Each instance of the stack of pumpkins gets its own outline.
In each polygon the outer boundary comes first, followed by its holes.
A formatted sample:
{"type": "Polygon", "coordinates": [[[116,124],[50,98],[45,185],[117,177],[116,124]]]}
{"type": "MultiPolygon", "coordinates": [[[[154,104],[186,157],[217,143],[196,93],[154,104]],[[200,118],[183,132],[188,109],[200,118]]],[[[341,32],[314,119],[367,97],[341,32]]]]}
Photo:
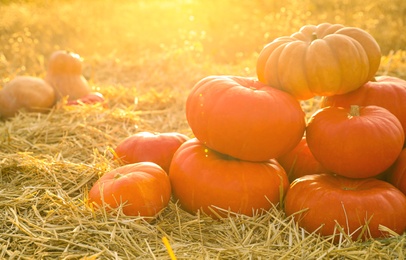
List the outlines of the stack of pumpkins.
{"type": "Polygon", "coordinates": [[[59,101],[67,97],[67,105],[87,104],[99,102],[104,102],[104,98],[102,94],[97,92],[92,92],[88,82],[82,74],[82,59],[78,54],[64,50],[59,50],[52,53],[49,59],[45,77],[41,78],[33,76],[17,76],[8,82],[0,91],[0,118],[6,119],[15,116],[19,111],[24,110],[31,112],[47,112],[59,101]]]}
{"type": "Polygon", "coordinates": [[[402,152],[405,143],[406,115],[406,82],[398,78],[375,76],[380,64],[381,55],[379,46],[373,37],[361,29],[337,24],[324,23],[316,26],[308,24],[291,36],[278,38],[264,47],[257,61],[258,79],[235,76],[209,76],[196,83],[186,100],[186,116],[194,138],[169,134],[138,133],[123,140],[115,150],[115,157],[126,164],[100,177],[89,192],[90,205],[107,205],[114,208],[126,202],[123,213],[153,217],[166,207],[172,195],[183,209],[195,215],[200,211],[214,218],[220,218],[235,214],[254,215],[270,209],[278,204],[306,230],[324,235],[334,235],[334,241],[345,234],[354,239],[376,238],[404,232],[406,228],[406,197],[399,188],[406,186],[406,152],[402,152]],[[323,95],[322,107],[307,122],[300,101],[323,95]],[[380,180],[387,174],[391,182],[380,180]],[[287,173],[296,172],[289,177],[287,173]]]}
{"type": "MultiPolygon", "coordinates": [[[[353,239],[364,239],[389,235],[382,226],[401,234],[406,230],[406,196],[394,185],[379,179],[386,173],[399,157],[405,142],[406,116],[406,82],[400,78],[376,76],[381,60],[380,47],[372,36],[363,30],[338,24],[323,23],[319,25],[306,25],[293,35],[276,39],[264,47],[258,58],[257,65],[258,80],[234,76],[210,76],[197,83],[189,94],[186,105],[186,117],[195,137],[181,145],[174,155],[169,173],[174,197],[184,210],[195,213],[200,210],[214,217],[221,217],[232,212],[251,216],[261,210],[266,210],[283,200],[284,209],[287,215],[293,216],[300,226],[309,231],[325,235],[339,234],[340,228],[353,239]],[[311,169],[301,169],[301,175],[291,179],[290,187],[285,169],[291,168],[284,159],[301,150],[298,146],[307,148],[306,156],[312,160],[311,169]],[[312,115],[307,124],[299,101],[322,95],[322,108],[312,115]],[[284,168],[274,158],[284,162],[284,168]]],[[[301,160],[300,154],[294,154],[297,160],[301,160]]],[[[404,169],[398,165],[398,172],[404,169]]]]}
{"type": "Polygon", "coordinates": [[[235,76],[209,76],[198,82],[191,91],[186,102],[186,117],[195,137],[181,145],[174,155],[169,172],[174,198],[178,200],[182,208],[189,212],[196,212],[200,210],[215,218],[225,216],[231,212],[251,216],[257,214],[262,210],[268,210],[275,205],[281,202],[289,186],[289,182],[285,171],[275,158],[287,152],[295,147],[301,139],[305,130],[305,115],[298,100],[288,93],[269,86],[254,79],[235,76]]]}

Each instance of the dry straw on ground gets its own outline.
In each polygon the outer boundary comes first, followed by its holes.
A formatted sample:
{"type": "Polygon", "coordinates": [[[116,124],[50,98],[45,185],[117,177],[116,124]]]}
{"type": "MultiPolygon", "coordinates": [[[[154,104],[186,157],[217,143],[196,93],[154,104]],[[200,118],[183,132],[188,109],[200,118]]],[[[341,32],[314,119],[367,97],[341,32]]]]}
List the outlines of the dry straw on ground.
{"type": "MultiPolygon", "coordinates": [[[[59,104],[47,114],[21,113],[11,120],[0,122],[0,259],[170,259],[169,248],[177,259],[401,259],[405,259],[406,235],[361,243],[352,241],[342,232],[340,243],[334,244],[330,238],[307,233],[301,229],[277,207],[254,217],[234,215],[221,220],[215,220],[203,215],[192,215],[185,212],[173,201],[155,219],[147,220],[137,217],[124,216],[119,209],[109,213],[92,209],[86,203],[87,192],[100,175],[117,166],[112,159],[111,150],[123,138],[139,130],[154,131],[169,131],[176,129],[190,136],[180,105],[172,100],[162,104],[162,109],[141,109],[135,105],[118,106],[113,104],[108,109],[100,105],[70,107],[59,104]]],[[[315,103],[302,103],[306,110],[314,109],[315,103]]]]}

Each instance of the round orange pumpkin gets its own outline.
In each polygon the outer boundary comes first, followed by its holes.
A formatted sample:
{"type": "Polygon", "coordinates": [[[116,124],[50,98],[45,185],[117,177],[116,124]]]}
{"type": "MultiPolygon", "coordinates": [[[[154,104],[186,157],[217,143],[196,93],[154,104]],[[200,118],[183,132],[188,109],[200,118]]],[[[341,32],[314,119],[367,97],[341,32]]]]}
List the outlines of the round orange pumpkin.
{"type": "Polygon", "coordinates": [[[318,25],[305,25],[297,32],[292,35],[278,38],[266,45],[260,53],[257,62],[257,73],[258,79],[266,84],[288,92],[301,100],[309,99],[315,96],[327,96],[347,93],[356,89],[374,77],[379,67],[381,56],[380,47],[372,36],[362,29],[354,27],[349,27],[339,24],[322,23],[318,25]]]}
{"type": "Polygon", "coordinates": [[[186,103],[186,117],[190,127],[196,137],[212,149],[239,159],[251,161],[263,161],[280,156],[292,149],[298,144],[304,134],[305,126],[305,115],[298,101],[290,94],[268,86],[254,79],[235,76],[209,76],[197,82],[189,94],[186,103]]]}
{"type": "Polygon", "coordinates": [[[389,182],[401,191],[406,195],[406,148],[404,148],[395,162],[386,173],[387,181],[389,182]]]}
{"type": "Polygon", "coordinates": [[[115,153],[119,160],[126,164],[127,164],[145,161],[154,162],[160,166],[168,173],[172,158],[174,154],[181,144],[190,139],[188,137],[180,133],[174,132],[163,133],[145,132],[138,132],[126,138],[119,143],[115,149],[115,153]]]}
{"type": "Polygon", "coordinates": [[[350,107],[351,105],[368,106],[373,105],[385,108],[397,117],[401,123],[405,132],[406,130],[406,81],[400,78],[391,76],[378,76],[371,80],[356,90],[342,95],[336,95],[323,98],[320,104],[321,107],[333,106],[342,107],[350,107]]]}
{"type": "Polygon", "coordinates": [[[119,167],[103,175],[93,186],[89,192],[88,196],[90,204],[96,205],[98,207],[104,207],[108,210],[111,208],[116,208],[123,204],[123,214],[130,216],[154,217],[163,209],[168,205],[171,195],[171,188],[168,175],[161,167],[154,163],[150,162],[142,162],[140,163],[130,164],[119,167]]]}
{"type": "Polygon", "coordinates": [[[280,164],[285,170],[288,176],[290,182],[300,177],[307,175],[325,173],[330,172],[322,166],[319,161],[315,159],[309,148],[305,137],[304,136],[296,147],[287,153],[277,158],[277,160],[280,164]]]}
{"type": "Polygon", "coordinates": [[[80,56],[76,53],[70,52],[63,50],[58,50],[51,54],[48,63],[45,79],[55,90],[56,99],[59,100],[64,97],[68,95],[68,100],[76,100],[88,95],[91,91],[87,81],[82,74],[82,60],[80,56]]]}
{"type": "Polygon", "coordinates": [[[406,231],[406,196],[392,185],[384,181],[373,178],[359,179],[353,179],[331,174],[316,174],[301,177],[292,182],[285,198],[284,205],[285,213],[289,216],[293,216],[299,226],[310,232],[315,232],[325,236],[336,235],[335,241],[339,240],[339,233],[338,226],[349,236],[355,240],[359,239],[364,240],[371,238],[376,238],[390,236],[389,232],[381,231],[379,226],[382,225],[400,234],[406,231]],[[368,229],[363,228],[367,225],[368,229]]]}
{"type": "Polygon", "coordinates": [[[263,210],[268,210],[282,201],[289,185],[288,179],[284,170],[275,159],[262,162],[252,162],[240,160],[217,152],[209,148],[196,138],[187,141],[180,146],[173,157],[169,173],[174,198],[179,202],[181,208],[191,213],[197,213],[199,210],[214,218],[222,217],[226,217],[229,211],[235,213],[243,214],[248,216],[252,216],[259,213],[263,210]]]}
{"type": "Polygon", "coordinates": [[[24,109],[30,112],[47,112],[55,104],[55,96],[53,88],[46,82],[40,78],[29,76],[17,76],[6,84],[0,91],[0,117],[7,118],[14,116],[19,110],[24,109]]]}
{"type": "Polygon", "coordinates": [[[360,107],[355,105],[350,108],[334,107],[328,107],[318,110],[309,120],[306,132],[306,139],[310,150],[314,156],[325,168],[334,173],[348,177],[355,178],[361,178],[374,177],[388,169],[395,161],[401,152],[405,138],[404,132],[400,122],[396,117],[386,109],[376,106],[370,106],[360,107]]]}

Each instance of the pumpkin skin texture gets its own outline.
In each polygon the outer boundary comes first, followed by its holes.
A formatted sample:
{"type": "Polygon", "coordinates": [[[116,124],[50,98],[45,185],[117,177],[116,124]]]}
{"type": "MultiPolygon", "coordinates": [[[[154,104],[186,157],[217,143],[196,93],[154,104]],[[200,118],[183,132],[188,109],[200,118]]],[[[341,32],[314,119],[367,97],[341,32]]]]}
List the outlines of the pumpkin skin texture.
{"type": "Polygon", "coordinates": [[[344,107],[350,107],[350,105],[368,106],[373,105],[385,108],[397,117],[401,123],[404,130],[406,131],[406,81],[397,77],[387,76],[377,76],[375,79],[368,82],[356,90],[346,94],[327,97],[323,97],[320,106],[323,107],[331,106],[344,107]]]}
{"type": "Polygon", "coordinates": [[[333,107],[328,107],[318,110],[309,120],[306,132],[306,139],[310,150],[316,159],[327,169],[337,174],[348,177],[357,178],[363,178],[374,177],[388,169],[395,161],[402,149],[405,137],[402,127],[398,119],[394,115],[384,108],[376,106],[367,106],[365,107],[353,106],[351,108],[333,107]]]}
{"type": "Polygon", "coordinates": [[[307,175],[325,173],[329,171],[323,167],[314,157],[309,148],[305,136],[294,149],[283,155],[277,158],[277,160],[280,164],[285,170],[288,176],[290,182],[300,177],[307,175]]]}
{"type": "Polygon", "coordinates": [[[172,161],[169,174],[174,198],[179,202],[181,208],[190,213],[194,214],[201,211],[215,219],[223,217],[227,217],[227,211],[252,216],[263,210],[268,210],[281,201],[288,188],[289,184],[287,176],[284,170],[276,160],[272,159],[265,162],[252,162],[236,159],[220,153],[205,146],[202,142],[195,138],[193,138],[181,145],[175,154],[172,161]]]}
{"type": "Polygon", "coordinates": [[[82,60],[80,56],[76,53],[70,52],[63,50],[58,50],[51,54],[48,63],[47,72],[46,70],[45,80],[54,88],[56,100],[58,101],[64,97],[68,95],[68,100],[76,100],[81,98],[91,93],[91,89],[89,86],[87,81],[82,74],[82,60]]]}
{"type": "Polygon", "coordinates": [[[354,27],[349,27],[339,24],[322,23],[318,25],[305,25],[297,32],[289,36],[279,37],[265,46],[260,53],[257,62],[257,73],[258,79],[268,85],[288,92],[301,100],[306,100],[316,96],[327,96],[347,93],[356,89],[373,78],[379,67],[381,58],[380,47],[373,37],[364,30],[354,27]]]}
{"type": "Polygon", "coordinates": [[[47,112],[55,104],[55,96],[53,88],[46,82],[43,79],[29,76],[17,76],[6,84],[0,91],[0,117],[7,118],[15,116],[19,110],[24,109],[30,112],[47,112]]]}
{"type": "Polygon", "coordinates": [[[294,148],[298,144],[304,133],[305,127],[305,115],[298,101],[290,94],[268,86],[254,79],[235,76],[209,76],[197,82],[189,94],[186,103],[186,116],[190,127],[196,137],[212,149],[239,159],[251,161],[265,161],[283,154],[294,148]]]}
{"type": "Polygon", "coordinates": [[[396,161],[390,168],[387,173],[386,178],[387,176],[387,181],[393,185],[406,195],[406,148],[404,148],[400,154],[396,161]]]}
{"type": "Polygon", "coordinates": [[[171,188],[168,175],[161,167],[154,163],[148,162],[142,162],[140,163],[130,164],[119,167],[103,175],[93,186],[89,192],[88,196],[90,204],[96,205],[97,207],[109,205],[106,209],[119,207],[121,203],[126,203],[123,207],[123,213],[128,216],[133,216],[154,217],[163,209],[168,205],[171,195],[171,188]]]}
{"type": "Polygon", "coordinates": [[[338,230],[335,232],[336,221],[343,229],[345,233],[350,235],[353,240],[359,239],[364,240],[389,236],[388,233],[379,230],[379,225],[382,225],[400,234],[406,230],[406,199],[405,195],[392,185],[384,181],[373,178],[359,179],[353,179],[331,174],[317,174],[313,175],[309,175],[299,178],[292,182],[285,198],[284,206],[285,212],[288,216],[293,216],[299,226],[310,232],[315,232],[324,236],[336,235],[335,242],[339,237],[338,230]],[[368,222],[368,231],[362,232],[362,228],[368,222]],[[297,213],[302,210],[303,212],[297,213]]]}
{"type": "Polygon", "coordinates": [[[172,158],[174,154],[181,144],[190,139],[187,136],[176,132],[162,133],[143,132],[139,132],[126,138],[119,143],[115,149],[115,153],[119,160],[126,164],[147,161],[156,163],[164,169],[168,173],[172,158]]]}

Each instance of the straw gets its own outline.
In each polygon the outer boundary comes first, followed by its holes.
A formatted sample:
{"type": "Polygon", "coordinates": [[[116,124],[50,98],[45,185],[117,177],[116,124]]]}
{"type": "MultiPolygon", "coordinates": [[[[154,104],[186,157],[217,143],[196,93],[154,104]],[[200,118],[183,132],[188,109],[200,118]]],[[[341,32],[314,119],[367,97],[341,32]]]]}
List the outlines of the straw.
{"type": "MultiPolygon", "coordinates": [[[[220,259],[367,259],[400,259],[405,258],[406,236],[389,232],[394,237],[364,242],[352,241],[346,234],[336,229],[341,238],[340,243],[333,243],[332,237],[321,237],[316,234],[310,234],[299,227],[291,217],[287,217],[278,205],[268,211],[258,212],[253,218],[224,211],[230,216],[217,221],[201,213],[191,214],[183,210],[177,202],[172,200],[167,207],[153,219],[125,216],[122,212],[122,207],[109,211],[96,209],[87,204],[87,193],[96,180],[105,173],[119,165],[113,158],[112,149],[124,138],[138,131],[153,131],[162,132],[174,130],[192,136],[185,119],[183,104],[184,95],[177,100],[169,99],[159,105],[142,102],[136,105],[130,100],[115,101],[109,100],[109,108],[98,105],[70,107],[60,103],[47,114],[39,114],[22,112],[12,119],[0,122],[0,259],[220,259]]],[[[105,94],[113,96],[116,90],[107,86],[105,94]]],[[[308,109],[315,109],[316,101],[308,109]]]]}

